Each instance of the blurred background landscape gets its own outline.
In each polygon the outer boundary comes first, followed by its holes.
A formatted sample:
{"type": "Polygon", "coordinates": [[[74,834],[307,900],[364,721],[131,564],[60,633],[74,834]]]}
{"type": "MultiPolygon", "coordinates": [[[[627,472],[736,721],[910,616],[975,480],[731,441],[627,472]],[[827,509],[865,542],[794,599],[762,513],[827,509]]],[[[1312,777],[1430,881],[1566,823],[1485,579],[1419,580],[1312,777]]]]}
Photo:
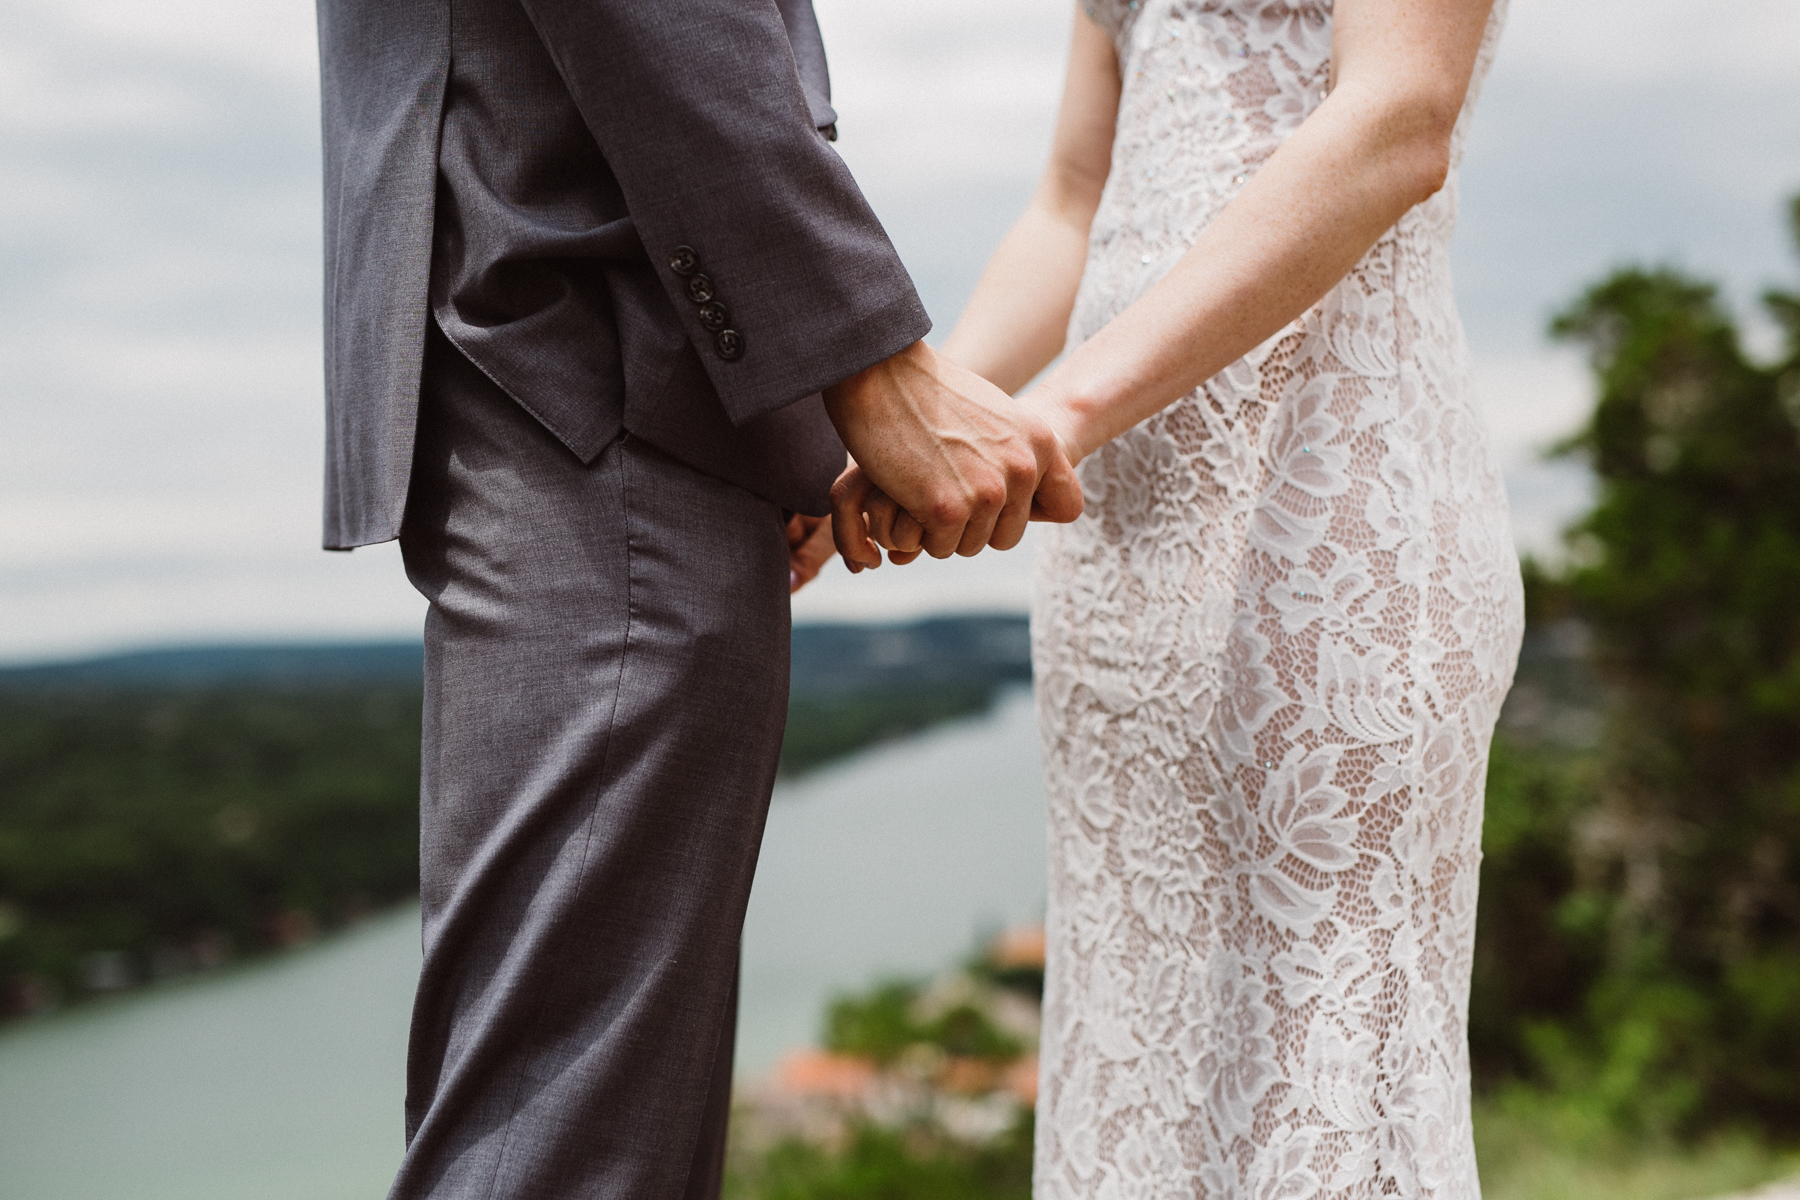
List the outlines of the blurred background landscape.
{"type": "MultiPolygon", "coordinates": [[[[403,1044],[417,959],[418,601],[389,546],[326,556],[317,547],[319,413],[317,84],[311,8],[303,2],[0,0],[0,750],[0,1200],[378,1196],[399,1155],[403,1044]]],[[[1800,322],[1800,111],[1793,82],[1800,9],[1783,0],[1716,9],[1664,0],[1517,1],[1464,164],[1456,269],[1485,412],[1526,562],[1530,630],[1490,772],[1472,1030],[1484,1190],[1491,1198],[1699,1197],[1800,1174],[1800,322]]],[[[1042,792],[1028,689],[1029,542],[1017,552],[850,577],[835,565],[798,599],[790,731],[746,937],[732,1192],[781,1200],[1026,1196],[1044,879],[1042,792]]],[[[946,331],[990,248],[1028,196],[1047,149],[1070,13],[1044,0],[819,0],[848,159],[946,331]]]]}

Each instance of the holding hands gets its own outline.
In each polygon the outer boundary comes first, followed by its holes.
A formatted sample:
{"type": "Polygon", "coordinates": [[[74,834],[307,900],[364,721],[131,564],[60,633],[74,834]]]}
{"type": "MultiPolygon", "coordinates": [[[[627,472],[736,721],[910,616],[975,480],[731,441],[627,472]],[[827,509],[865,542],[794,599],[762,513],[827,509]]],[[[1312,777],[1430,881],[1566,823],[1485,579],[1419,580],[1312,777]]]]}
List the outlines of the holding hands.
{"type": "MultiPolygon", "coordinates": [[[[1071,522],[1081,514],[1083,501],[1066,442],[1041,412],[919,342],[825,391],[826,407],[854,461],[833,487],[833,530],[836,546],[853,572],[879,566],[884,548],[895,563],[909,562],[921,552],[943,559],[953,553],[971,557],[987,545],[1004,551],[1018,544],[1030,519],[1071,522]]],[[[796,577],[803,573],[796,555],[796,577]]]]}

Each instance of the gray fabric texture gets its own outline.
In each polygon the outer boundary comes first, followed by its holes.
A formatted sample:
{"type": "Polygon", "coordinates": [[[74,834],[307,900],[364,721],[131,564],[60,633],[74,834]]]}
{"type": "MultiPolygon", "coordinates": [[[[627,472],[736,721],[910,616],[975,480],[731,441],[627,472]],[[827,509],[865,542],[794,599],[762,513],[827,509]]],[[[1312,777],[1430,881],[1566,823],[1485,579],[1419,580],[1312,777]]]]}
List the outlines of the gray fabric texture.
{"type": "Polygon", "coordinates": [[[923,337],[930,323],[892,246],[821,129],[837,120],[809,0],[319,0],[325,157],[327,447],[325,545],[339,549],[395,537],[405,502],[427,308],[462,351],[584,461],[592,461],[621,429],[786,507],[822,514],[843,454],[816,393],[923,337]],[[740,339],[741,354],[724,354],[671,259],[679,246],[692,247],[740,339]]]}
{"type": "Polygon", "coordinates": [[[392,1200],[706,1200],[717,1195],[729,1094],[738,943],[779,753],[788,686],[787,548],[777,505],[685,465],[626,432],[584,463],[443,340],[432,336],[410,503],[400,541],[411,581],[428,598],[421,867],[425,957],[409,1042],[406,1151],[392,1200]]]}

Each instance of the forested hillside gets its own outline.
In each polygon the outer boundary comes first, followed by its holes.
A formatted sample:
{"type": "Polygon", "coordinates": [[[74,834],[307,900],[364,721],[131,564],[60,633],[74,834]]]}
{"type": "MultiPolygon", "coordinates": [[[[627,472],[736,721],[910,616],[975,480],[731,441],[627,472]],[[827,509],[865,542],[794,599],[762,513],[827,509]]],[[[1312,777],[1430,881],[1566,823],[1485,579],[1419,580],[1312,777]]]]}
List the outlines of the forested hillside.
{"type": "MultiPolygon", "coordinates": [[[[356,646],[238,646],[149,651],[94,660],[0,671],[0,1018],[293,944],[416,892],[421,647],[405,643],[356,646]]],[[[782,763],[789,774],[810,770],[869,745],[986,709],[1001,685],[1030,679],[1024,618],[976,616],[893,626],[802,626],[795,634],[790,723],[782,763]]]]}

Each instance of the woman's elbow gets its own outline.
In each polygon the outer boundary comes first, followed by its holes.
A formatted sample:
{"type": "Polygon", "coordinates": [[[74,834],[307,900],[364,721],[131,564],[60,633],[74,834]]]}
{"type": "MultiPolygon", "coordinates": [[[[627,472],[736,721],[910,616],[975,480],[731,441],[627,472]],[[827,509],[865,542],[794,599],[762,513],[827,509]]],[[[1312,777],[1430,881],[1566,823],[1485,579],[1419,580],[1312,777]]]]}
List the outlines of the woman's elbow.
{"type": "Polygon", "coordinates": [[[1053,218],[1085,233],[1098,207],[1107,176],[1106,164],[1099,164],[1098,169],[1054,160],[1041,180],[1034,202],[1053,218]]]}
{"type": "Polygon", "coordinates": [[[1450,168],[1450,149],[1449,138],[1431,139],[1416,147],[1411,154],[1410,175],[1410,206],[1427,201],[1444,187],[1448,179],[1450,168]]]}
{"type": "Polygon", "coordinates": [[[1400,154],[1402,183],[1409,207],[1426,201],[1444,187],[1450,173],[1452,137],[1461,102],[1451,104],[1448,97],[1426,95],[1412,98],[1404,103],[1396,121],[1400,154]]]}

